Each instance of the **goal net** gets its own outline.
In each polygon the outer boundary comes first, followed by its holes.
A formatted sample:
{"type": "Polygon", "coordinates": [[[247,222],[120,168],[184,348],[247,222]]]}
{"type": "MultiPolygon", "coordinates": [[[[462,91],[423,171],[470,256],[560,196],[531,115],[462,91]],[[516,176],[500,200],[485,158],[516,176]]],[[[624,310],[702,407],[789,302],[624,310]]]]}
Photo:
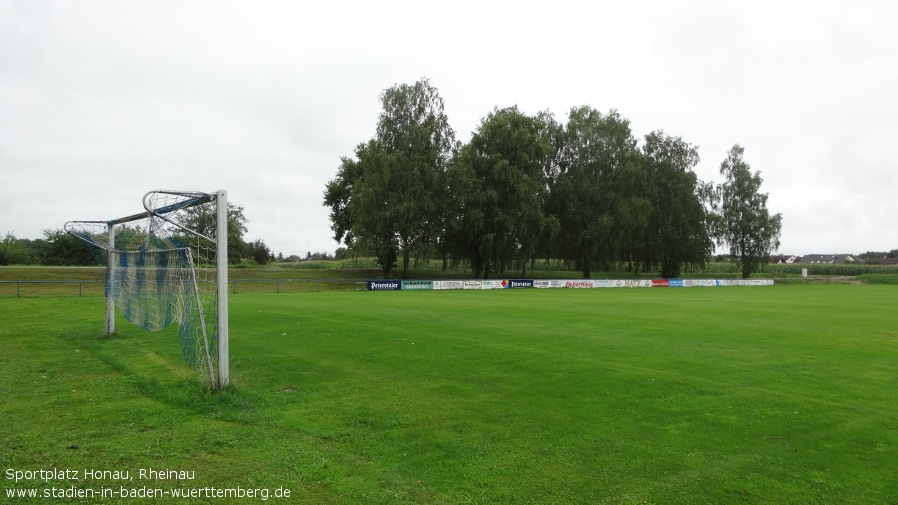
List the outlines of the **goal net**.
{"type": "Polygon", "coordinates": [[[126,320],[148,331],[158,331],[177,323],[180,344],[185,361],[208,379],[211,388],[217,389],[228,385],[227,264],[227,242],[228,212],[226,191],[211,193],[158,190],[147,193],[143,199],[144,211],[130,216],[104,221],[73,221],[66,223],[65,230],[102,252],[99,259],[106,264],[106,333],[111,334],[115,331],[114,314],[116,306],[126,320]]]}

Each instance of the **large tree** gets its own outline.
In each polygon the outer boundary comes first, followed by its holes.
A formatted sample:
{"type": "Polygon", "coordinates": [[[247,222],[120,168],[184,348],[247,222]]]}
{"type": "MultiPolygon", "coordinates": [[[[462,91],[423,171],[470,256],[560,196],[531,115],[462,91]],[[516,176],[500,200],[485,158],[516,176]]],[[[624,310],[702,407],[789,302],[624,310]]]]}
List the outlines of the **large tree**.
{"type": "Polygon", "coordinates": [[[439,231],[440,217],[443,211],[440,198],[446,167],[455,146],[454,133],[448,123],[443,100],[426,78],[412,84],[396,85],[384,91],[380,98],[383,109],[379,117],[374,139],[356,149],[357,160],[343,158],[338,176],[329,182],[325,192],[324,205],[331,207],[332,228],[338,241],[347,239],[377,256],[387,276],[397,254],[402,254],[403,276],[407,278],[411,254],[432,244],[439,231]]]}
{"type": "Polygon", "coordinates": [[[476,277],[489,277],[491,273],[500,273],[512,265],[521,266],[523,274],[527,264],[537,253],[541,238],[549,237],[557,227],[557,221],[544,213],[547,188],[544,171],[547,159],[553,151],[546,133],[548,129],[543,116],[531,117],[520,112],[516,106],[495,110],[482,120],[469,143],[464,146],[450,169],[449,186],[454,202],[450,212],[451,229],[449,236],[457,254],[468,259],[476,277]]]}
{"type": "Polygon", "coordinates": [[[670,137],[659,130],[645,136],[645,141],[642,150],[645,174],[645,190],[652,207],[641,256],[645,268],[658,267],[663,278],[674,278],[679,276],[684,265],[704,265],[713,251],[713,241],[707,225],[708,220],[701,196],[703,185],[693,171],[699,160],[697,148],[678,137],[670,137]]]}
{"type": "Polygon", "coordinates": [[[752,173],[749,164],[743,160],[744,148],[737,144],[731,148],[720,167],[720,173],[725,179],[724,183],[718,187],[719,201],[719,227],[717,238],[719,245],[728,244],[730,253],[740,264],[743,278],[747,278],[769,261],[770,253],[779,248],[782,217],[779,213],[771,215],[767,208],[768,194],[759,192],[762,181],[759,171],[752,173]]]}
{"type": "Polygon", "coordinates": [[[628,120],[612,109],[606,116],[591,107],[572,108],[563,134],[558,157],[558,173],[553,186],[550,208],[560,219],[559,254],[563,259],[574,262],[588,279],[594,267],[606,268],[622,254],[622,246],[644,223],[647,204],[635,194],[633,173],[636,161],[636,141],[631,133],[628,120]]]}
{"type": "MultiPolygon", "coordinates": [[[[246,255],[246,244],[243,239],[244,235],[247,231],[247,220],[244,214],[244,208],[229,201],[227,214],[228,252],[228,264],[238,264],[246,255]]],[[[183,213],[177,213],[178,224],[195,231],[207,237],[214,238],[217,225],[217,217],[214,201],[184,209],[183,213]]],[[[206,243],[203,239],[187,234],[180,236],[180,240],[197,249],[199,244],[206,243]]],[[[202,259],[199,253],[195,252],[199,261],[207,261],[211,259],[202,259]]]]}
{"type": "Polygon", "coordinates": [[[343,157],[337,175],[327,183],[324,195],[324,205],[331,208],[330,218],[335,241],[344,243],[355,251],[363,251],[374,256],[381,268],[383,276],[387,277],[395,265],[398,254],[398,245],[392,220],[387,215],[380,213],[387,207],[386,194],[379,203],[377,199],[379,187],[366,178],[368,173],[382,171],[375,167],[382,162],[383,149],[377,141],[373,139],[365,143],[358,145],[355,152],[356,159],[343,157]]]}

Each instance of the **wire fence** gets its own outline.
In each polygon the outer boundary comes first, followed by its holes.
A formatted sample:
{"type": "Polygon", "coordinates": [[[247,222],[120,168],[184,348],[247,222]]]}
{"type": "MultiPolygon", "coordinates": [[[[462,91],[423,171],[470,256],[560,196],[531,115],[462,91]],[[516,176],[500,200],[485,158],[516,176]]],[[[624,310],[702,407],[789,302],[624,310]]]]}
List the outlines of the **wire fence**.
{"type": "MultiPolygon", "coordinates": [[[[299,279],[281,278],[271,279],[230,279],[228,283],[230,292],[235,294],[248,293],[278,293],[365,290],[368,279],[344,278],[299,279]]],[[[106,282],[102,280],[0,280],[0,297],[80,296],[104,296],[106,282]]],[[[862,282],[852,277],[836,277],[774,278],[775,284],[858,284],[862,282]]]]}

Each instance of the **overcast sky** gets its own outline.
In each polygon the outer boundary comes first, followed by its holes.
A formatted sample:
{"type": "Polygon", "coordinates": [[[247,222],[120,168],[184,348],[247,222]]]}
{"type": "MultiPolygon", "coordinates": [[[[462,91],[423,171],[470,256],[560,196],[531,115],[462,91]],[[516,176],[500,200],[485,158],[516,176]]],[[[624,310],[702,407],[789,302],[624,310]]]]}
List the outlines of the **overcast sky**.
{"type": "Polygon", "coordinates": [[[701,180],[722,182],[718,167],[734,143],[745,147],[744,160],[761,173],[770,211],[783,213],[781,254],[856,252],[898,249],[898,29],[898,2],[786,1],[471,2],[137,1],[86,1],[0,0],[0,234],[10,231],[20,238],[41,238],[43,229],[59,229],[70,219],[104,220],[139,212],[143,194],[152,189],[228,190],[229,200],[244,207],[249,227],[246,240],[262,238],[276,255],[336,250],[322,193],[344,157],[374,134],[383,89],[427,77],[443,97],[451,126],[463,142],[493,108],[517,105],[528,115],[548,109],[563,123],[571,107],[587,105],[605,112],[613,108],[629,119],[636,138],[658,129],[698,146],[702,160],[696,171],[701,180]]]}

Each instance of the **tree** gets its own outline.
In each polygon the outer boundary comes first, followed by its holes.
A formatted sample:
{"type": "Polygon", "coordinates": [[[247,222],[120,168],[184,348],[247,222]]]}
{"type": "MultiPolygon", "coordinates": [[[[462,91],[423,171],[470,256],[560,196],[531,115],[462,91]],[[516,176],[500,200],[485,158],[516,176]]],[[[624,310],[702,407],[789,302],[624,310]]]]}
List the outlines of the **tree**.
{"type": "Polygon", "coordinates": [[[621,255],[622,246],[644,225],[647,203],[639,198],[635,185],[640,178],[632,173],[637,169],[636,142],[631,133],[628,120],[612,109],[606,116],[591,107],[571,108],[562,138],[558,172],[551,198],[551,211],[557,214],[560,220],[559,255],[564,259],[575,263],[582,271],[585,278],[590,278],[593,267],[606,268],[621,255]]]}
{"type": "Polygon", "coordinates": [[[32,262],[32,256],[28,241],[16,238],[13,232],[7,231],[0,242],[0,266],[4,266],[12,264],[27,264],[32,262]]]}
{"type": "MultiPolygon", "coordinates": [[[[247,255],[246,244],[242,239],[247,230],[247,220],[244,215],[244,207],[229,202],[227,216],[228,230],[228,263],[236,264],[247,255]]],[[[217,216],[214,203],[211,202],[184,209],[183,214],[179,213],[178,224],[210,238],[214,238],[217,224],[217,216]]],[[[205,240],[185,235],[181,239],[189,245],[195,246],[199,240],[205,240]]]]}
{"type": "Polygon", "coordinates": [[[469,143],[462,148],[456,161],[450,169],[450,191],[455,203],[451,215],[452,228],[450,235],[456,252],[469,258],[475,277],[487,277],[495,271],[501,274],[506,267],[516,264],[525,268],[527,262],[534,257],[540,240],[547,232],[557,228],[557,220],[544,214],[544,204],[547,197],[547,187],[543,172],[547,157],[552,153],[552,146],[544,134],[546,127],[538,118],[524,115],[515,107],[494,110],[483,120],[469,143]]]}
{"type": "Polygon", "coordinates": [[[718,187],[720,227],[718,231],[717,240],[719,245],[728,244],[732,255],[736,258],[742,269],[742,277],[747,278],[762,265],[766,264],[769,260],[770,253],[778,249],[782,219],[781,214],[770,215],[767,206],[768,194],[759,192],[762,181],[759,171],[752,173],[749,166],[743,159],[744,148],[737,144],[731,148],[720,167],[720,172],[725,178],[725,182],[718,187]]]}
{"type": "Polygon", "coordinates": [[[337,241],[344,240],[347,246],[374,254],[387,277],[398,256],[402,255],[403,277],[408,278],[411,254],[432,244],[439,232],[439,218],[441,214],[441,190],[446,167],[455,146],[454,133],[448,123],[442,98],[425,77],[412,85],[397,85],[384,91],[380,98],[383,109],[379,117],[375,138],[356,148],[357,161],[343,157],[337,177],[329,182],[325,190],[324,205],[331,207],[332,228],[337,241]]]}
{"type": "Polygon", "coordinates": [[[382,275],[386,278],[395,266],[398,253],[397,237],[390,216],[386,214],[387,200],[390,194],[389,188],[382,188],[367,177],[369,173],[378,173],[382,171],[378,166],[382,161],[383,149],[375,139],[358,145],[356,149],[356,160],[345,157],[341,158],[341,165],[335,178],[327,183],[324,195],[324,205],[331,207],[331,228],[338,243],[342,241],[350,248],[372,255],[381,267],[382,275]],[[384,194],[383,199],[379,203],[377,199],[378,194],[384,194]]]}
{"type": "Polygon", "coordinates": [[[88,266],[98,264],[98,259],[103,259],[103,255],[96,256],[88,244],[60,229],[43,229],[45,241],[40,250],[40,263],[44,265],[65,266],[88,266]]]}
{"type": "Polygon", "coordinates": [[[659,265],[661,277],[674,278],[679,276],[684,265],[704,265],[713,251],[713,241],[709,230],[706,209],[702,202],[702,191],[704,186],[692,170],[700,162],[697,148],[677,137],[666,136],[661,130],[646,135],[642,151],[646,175],[645,182],[646,194],[652,206],[641,256],[642,263],[647,268],[659,265]]]}
{"type": "Polygon", "coordinates": [[[274,256],[266,244],[261,238],[257,238],[254,242],[247,243],[245,247],[249,257],[251,259],[260,265],[266,265],[272,261],[274,261],[274,256]]]}

